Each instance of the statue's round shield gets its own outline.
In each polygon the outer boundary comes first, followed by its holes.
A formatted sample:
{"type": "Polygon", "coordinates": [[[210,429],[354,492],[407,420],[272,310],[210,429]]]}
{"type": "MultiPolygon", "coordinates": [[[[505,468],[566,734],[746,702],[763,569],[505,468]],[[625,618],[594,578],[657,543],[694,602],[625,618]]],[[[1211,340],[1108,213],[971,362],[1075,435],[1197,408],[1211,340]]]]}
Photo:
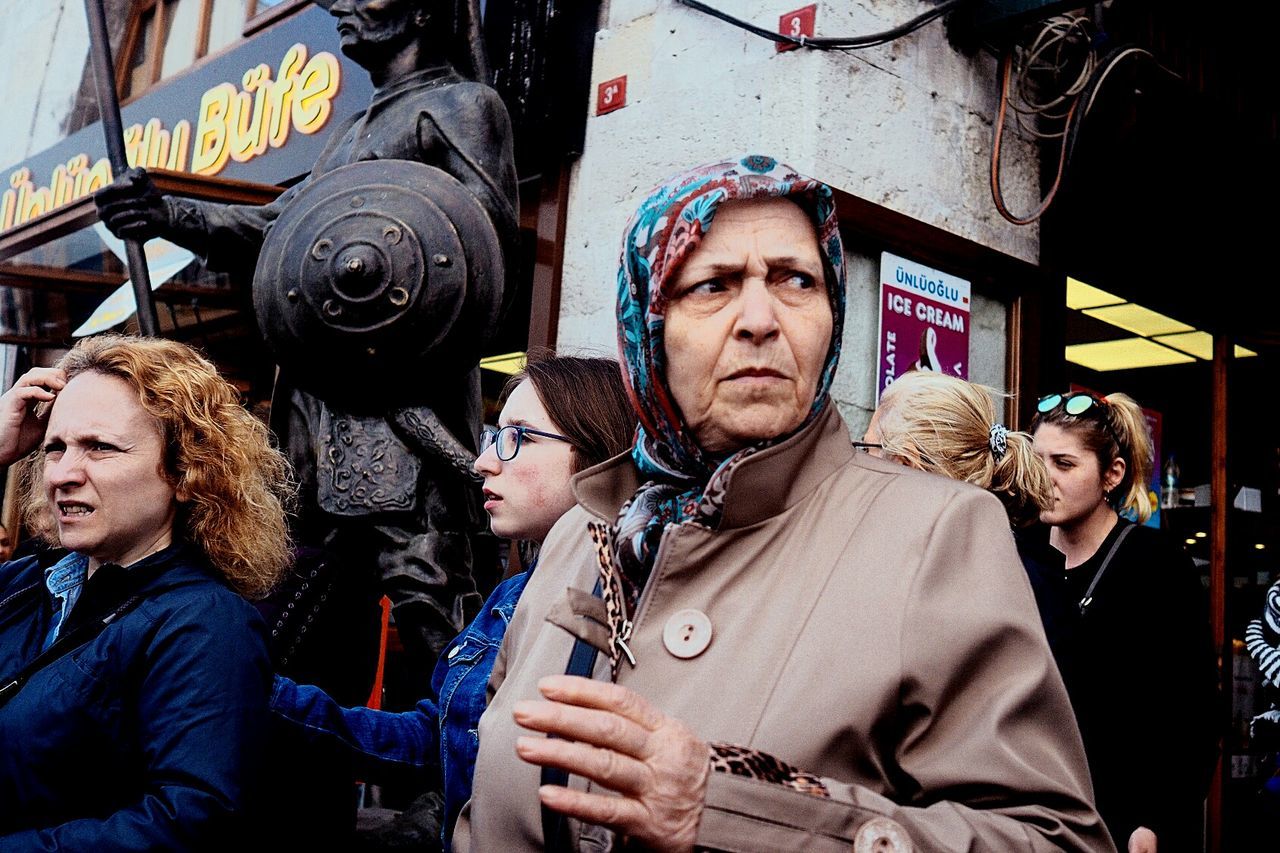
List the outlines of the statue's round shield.
{"type": "Polygon", "coordinates": [[[495,329],[502,300],[504,269],[498,236],[486,212],[468,188],[443,170],[407,160],[370,160],[341,167],[312,180],[287,205],[266,235],[254,277],[253,296],[258,325],[293,383],[323,399],[385,406],[422,398],[413,385],[430,381],[420,370],[464,371],[475,365],[484,342],[495,329]]]}

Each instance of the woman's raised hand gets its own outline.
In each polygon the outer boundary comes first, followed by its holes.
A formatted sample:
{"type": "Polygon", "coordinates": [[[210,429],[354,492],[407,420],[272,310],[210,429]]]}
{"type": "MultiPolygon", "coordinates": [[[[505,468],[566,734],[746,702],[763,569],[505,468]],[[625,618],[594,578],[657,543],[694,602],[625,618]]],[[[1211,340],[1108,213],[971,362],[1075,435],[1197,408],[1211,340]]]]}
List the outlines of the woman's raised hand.
{"type": "Polygon", "coordinates": [[[38,417],[35,411],[37,403],[54,401],[57,393],[68,383],[64,371],[56,368],[33,368],[22,375],[9,390],[0,396],[0,465],[9,465],[24,456],[36,447],[44,435],[47,417],[38,417]]]}
{"type": "Polygon", "coordinates": [[[537,684],[546,701],[523,700],[514,705],[514,719],[520,726],[558,737],[521,736],[517,742],[517,754],[532,764],[555,767],[587,779],[621,796],[589,793],[549,784],[539,788],[540,800],[550,808],[586,822],[609,827],[640,848],[658,851],[692,851],[703,808],[710,763],[710,747],[682,722],[663,714],[637,693],[619,685],[572,676],[548,676],[537,684]]]}

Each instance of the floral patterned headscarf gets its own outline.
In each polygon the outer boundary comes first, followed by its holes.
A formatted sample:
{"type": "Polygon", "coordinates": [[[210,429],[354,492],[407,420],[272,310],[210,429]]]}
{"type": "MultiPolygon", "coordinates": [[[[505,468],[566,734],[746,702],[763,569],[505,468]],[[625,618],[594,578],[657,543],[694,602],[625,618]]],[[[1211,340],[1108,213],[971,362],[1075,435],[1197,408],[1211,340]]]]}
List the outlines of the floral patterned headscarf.
{"type": "Polygon", "coordinates": [[[703,450],[682,420],[666,379],[664,328],[671,286],[680,267],[698,247],[712,225],[717,210],[725,201],[779,197],[793,200],[811,217],[824,261],[825,281],[833,316],[832,337],[807,424],[824,408],[839,356],[845,305],[845,267],[832,190],[825,184],[803,176],[769,156],[751,155],[741,159],[698,167],[678,175],[661,185],[643,202],[626,229],[618,277],[618,334],[624,379],[641,423],[631,455],[645,482],[622,510],[608,537],[607,550],[613,559],[601,558],[606,583],[620,583],[622,595],[632,607],[649,574],[663,529],[669,524],[697,523],[715,530],[721,518],[725,485],[735,466],[754,452],[784,439],[783,435],[737,451],[726,458],[703,450]],[[620,579],[605,563],[622,569],[620,579]]]}

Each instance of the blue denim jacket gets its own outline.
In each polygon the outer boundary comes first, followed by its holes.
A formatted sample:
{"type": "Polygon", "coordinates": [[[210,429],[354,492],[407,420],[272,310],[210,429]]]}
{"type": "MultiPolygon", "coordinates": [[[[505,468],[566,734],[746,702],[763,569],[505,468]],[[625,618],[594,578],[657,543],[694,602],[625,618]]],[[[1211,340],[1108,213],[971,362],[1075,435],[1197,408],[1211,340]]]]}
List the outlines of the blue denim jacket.
{"type": "Polygon", "coordinates": [[[315,737],[334,739],[350,750],[359,770],[370,781],[377,781],[379,770],[438,767],[444,783],[445,818],[442,825],[444,849],[449,850],[456,817],[471,795],[478,742],[478,722],[487,702],[487,684],[512,614],[528,580],[528,571],[507,579],[496,588],[476,618],[443,652],[432,675],[432,695],[421,700],[413,710],[401,713],[382,712],[363,707],[344,708],[318,688],[276,676],[271,703],[272,712],[311,731],[315,737]]]}

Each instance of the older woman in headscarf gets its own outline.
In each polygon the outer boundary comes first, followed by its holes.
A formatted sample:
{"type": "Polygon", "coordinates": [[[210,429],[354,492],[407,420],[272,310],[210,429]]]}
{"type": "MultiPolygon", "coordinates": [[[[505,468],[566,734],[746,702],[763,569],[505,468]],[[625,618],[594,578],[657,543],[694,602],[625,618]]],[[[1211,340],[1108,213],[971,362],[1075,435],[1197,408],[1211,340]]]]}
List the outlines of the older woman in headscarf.
{"type": "Polygon", "coordinates": [[[767,157],[754,156],[680,174],[645,201],[626,231],[618,289],[619,336],[626,380],[642,424],[632,451],[574,478],[579,505],[555,526],[512,625],[489,687],[496,690],[480,725],[475,793],[456,831],[458,850],[605,850],[626,845],[659,850],[1113,850],[1094,810],[1082,747],[999,501],[982,490],[857,453],[828,393],[839,353],[844,311],[844,263],[831,190],[767,157]]]}

